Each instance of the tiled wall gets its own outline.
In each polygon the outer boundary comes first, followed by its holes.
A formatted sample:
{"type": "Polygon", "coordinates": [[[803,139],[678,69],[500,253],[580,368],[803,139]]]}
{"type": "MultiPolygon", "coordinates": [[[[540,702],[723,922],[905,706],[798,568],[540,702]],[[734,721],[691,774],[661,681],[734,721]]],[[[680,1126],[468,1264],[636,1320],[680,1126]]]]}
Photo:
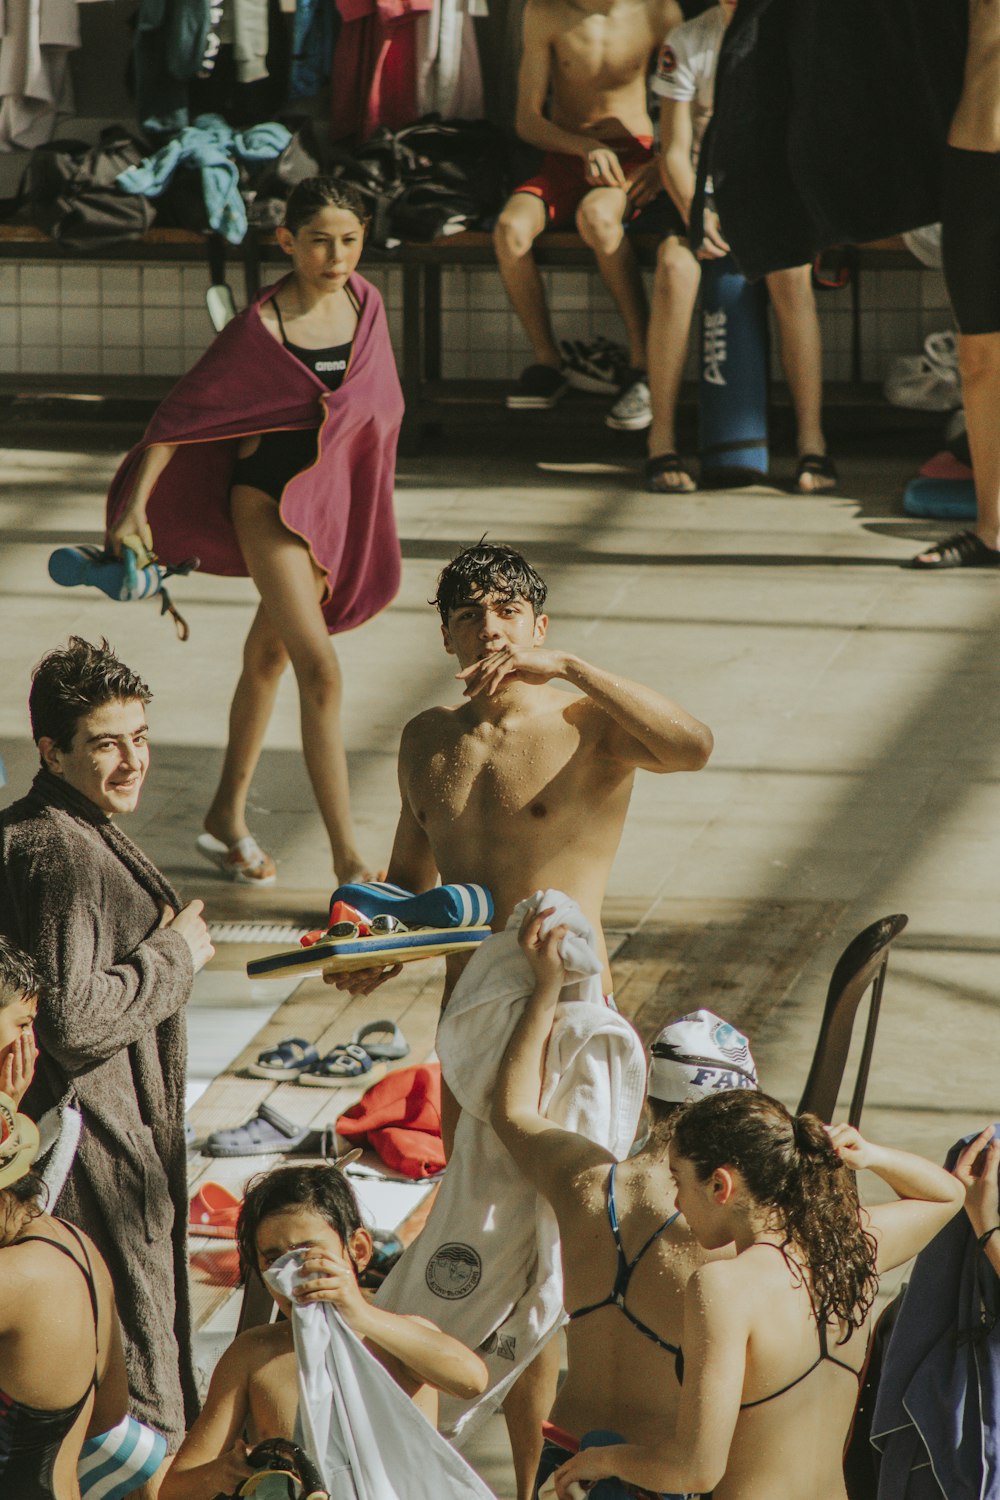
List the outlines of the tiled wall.
{"type": "MultiPolygon", "coordinates": [[[[207,266],[71,261],[58,264],[0,261],[0,372],[180,374],[197,358],[213,335],[203,301],[208,279],[207,266]]],[[[443,329],[444,375],[515,378],[530,356],[527,342],[507,303],[498,276],[488,268],[446,270],[443,279],[443,329]]],[[[927,332],[951,325],[942,275],[934,271],[865,271],[862,282],[864,380],[881,380],[893,356],[917,352],[927,332]]],[[[620,324],[597,273],[578,271],[543,272],[558,337],[584,337],[594,333],[620,339],[620,324]]],[[[846,380],[850,377],[850,291],[818,293],[824,341],[824,365],[827,379],[846,380]]],[[[368,273],[385,297],[391,337],[398,348],[401,335],[401,271],[379,266],[368,273]]],[[[235,292],[239,288],[241,272],[235,266],[229,274],[235,292]]]]}

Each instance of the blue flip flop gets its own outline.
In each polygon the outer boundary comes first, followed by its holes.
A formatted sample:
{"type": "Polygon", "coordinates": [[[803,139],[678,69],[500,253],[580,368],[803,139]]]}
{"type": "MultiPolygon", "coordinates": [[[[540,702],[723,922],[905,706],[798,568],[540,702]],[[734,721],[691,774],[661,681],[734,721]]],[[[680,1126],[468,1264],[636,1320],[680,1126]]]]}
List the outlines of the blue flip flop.
{"type": "Polygon", "coordinates": [[[387,1020],[375,1020],[360,1027],[356,1030],[351,1039],[352,1044],[361,1045],[372,1059],[384,1061],[395,1061],[406,1057],[411,1049],[397,1023],[387,1020]],[[386,1036],[388,1040],[381,1042],[374,1042],[369,1039],[380,1035],[386,1036]]]}
{"type": "Polygon", "coordinates": [[[319,1055],[316,1048],[303,1038],[290,1038],[280,1042],[274,1047],[261,1052],[254,1063],[247,1066],[245,1070],[248,1075],[259,1078],[279,1080],[296,1080],[304,1070],[319,1061],[319,1055]]]}
{"type": "Polygon", "coordinates": [[[334,1088],[348,1086],[363,1079],[366,1085],[376,1082],[386,1074],[387,1067],[384,1061],[375,1061],[366,1049],[356,1043],[336,1046],[328,1053],[299,1075],[298,1084],[317,1087],[334,1088]]]}

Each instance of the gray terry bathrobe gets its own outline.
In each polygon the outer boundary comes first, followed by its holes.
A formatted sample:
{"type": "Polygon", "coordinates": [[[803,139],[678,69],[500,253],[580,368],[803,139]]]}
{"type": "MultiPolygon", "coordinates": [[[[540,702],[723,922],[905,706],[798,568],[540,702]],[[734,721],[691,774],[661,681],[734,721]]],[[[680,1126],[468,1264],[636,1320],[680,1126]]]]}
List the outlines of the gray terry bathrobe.
{"type": "Polygon", "coordinates": [[[91,1235],[111,1270],[122,1328],[133,1413],[166,1436],[172,1452],[199,1409],[191,1359],[190,1304],[186,1255],[187,1201],[184,1107],[186,1059],[185,1005],[194,980],[190,950],[181,936],[158,926],[164,903],[179,909],[178,896],[136,846],[88,799],[43,768],[27,796],[0,812],[0,931],[32,955],[51,986],[35,1024],[40,1053],[35,1079],[22,1107],[34,1118],[72,1093],[85,1121],[79,1153],[55,1210],[91,1235]]]}

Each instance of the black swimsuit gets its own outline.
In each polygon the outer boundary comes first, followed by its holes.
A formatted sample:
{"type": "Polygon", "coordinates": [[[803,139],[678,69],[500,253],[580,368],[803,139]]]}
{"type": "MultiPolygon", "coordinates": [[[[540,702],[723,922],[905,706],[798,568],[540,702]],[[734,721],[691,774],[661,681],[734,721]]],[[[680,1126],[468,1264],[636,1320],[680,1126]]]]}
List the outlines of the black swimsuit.
{"type": "MultiPolygon", "coordinates": [[[[257,489],[279,502],[286,485],[294,476],[315,463],[317,458],[317,428],[263,432],[255,452],[235,461],[230,486],[239,484],[257,489]]],[[[353,346],[353,339],[344,344],[321,349],[301,347],[291,343],[287,338],[278,301],[275,297],[272,301],[284,347],[331,390],[338,389],[346,377],[353,346]]],[[[347,288],[348,298],[357,313],[360,306],[347,288]]]]}
{"type": "Polygon", "coordinates": [[[600,1301],[578,1309],[568,1315],[570,1322],[606,1306],[616,1306],[637,1330],[659,1347],[676,1356],[680,1352],[677,1346],[663,1339],[633,1314],[625,1304],[625,1298],[633,1272],[650,1247],[679,1217],[679,1210],[675,1212],[651,1234],[631,1262],[627,1260],[621,1240],[614,1188],[616,1164],[611,1167],[608,1180],[607,1199],[608,1218],[617,1253],[617,1265],[614,1283],[608,1295],[600,1301]]]}
{"type": "MultiPolygon", "coordinates": [[[[824,1362],[830,1363],[852,1374],[860,1389],[862,1376],[853,1366],[829,1353],[827,1339],[827,1327],[825,1321],[821,1322],[816,1307],[808,1280],[803,1276],[818,1334],[819,1353],[815,1361],[801,1374],[778,1390],[756,1400],[740,1403],[740,1411],[756,1407],[776,1399],[804,1381],[824,1362]]],[[[783,1246],[775,1245],[770,1242],[756,1242],[763,1247],[773,1248],[781,1254],[788,1265],[802,1275],[802,1268],[788,1255],[783,1246]]],[[[678,1382],[683,1384],[684,1365],[683,1350],[677,1349],[675,1357],[675,1366],[678,1382]]]]}
{"type": "Polygon", "coordinates": [[[0,1390],[0,1493],[14,1500],[54,1500],[54,1467],[61,1447],[97,1385],[97,1341],[98,1305],[92,1269],[85,1245],[73,1225],[57,1220],[73,1235],[84,1258],[82,1264],[67,1246],[45,1236],[26,1235],[12,1243],[19,1245],[33,1242],[49,1245],[70,1259],[86,1279],[95,1325],[95,1370],[85,1392],[73,1406],[57,1410],[43,1410],[16,1400],[0,1390]]]}

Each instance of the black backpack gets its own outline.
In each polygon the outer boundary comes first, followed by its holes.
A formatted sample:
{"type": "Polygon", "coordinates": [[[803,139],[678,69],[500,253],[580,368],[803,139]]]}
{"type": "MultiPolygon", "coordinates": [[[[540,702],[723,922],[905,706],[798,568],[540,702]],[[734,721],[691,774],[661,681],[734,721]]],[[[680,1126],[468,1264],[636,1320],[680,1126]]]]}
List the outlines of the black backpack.
{"type": "Polygon", "coordinates": [[[141,237],[153,222],[154,209],[146,197],[124,193],[116,184],[117,174],[142,162],[150,149],[120,126],[104,127],[97,145],[71,139],[53,141],[32,151],[16,198],[7,202],[8,215],[37,226],[66,248],[94,252],[107,245],[141,237]]]}

